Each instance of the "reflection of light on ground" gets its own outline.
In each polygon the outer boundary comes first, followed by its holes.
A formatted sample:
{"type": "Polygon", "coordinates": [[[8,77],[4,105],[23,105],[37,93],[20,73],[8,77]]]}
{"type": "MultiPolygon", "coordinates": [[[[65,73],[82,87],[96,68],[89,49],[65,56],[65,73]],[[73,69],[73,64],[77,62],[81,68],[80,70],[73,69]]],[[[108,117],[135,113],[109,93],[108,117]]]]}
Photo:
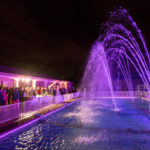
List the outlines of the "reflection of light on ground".
{"type": "Polygon", "coordinates": [[[27,113],[22,113],[20,114],[21,120],[24,119],[28,118],[32,116],[37,112],[35,111],[27,113]]]}
{"type": "Polygon", "coordinates": [[[39,110],[29,112],[27,113],[21,113],[20,115],[20,119],[19,120],[25,119],[33,116],[36,114],[40,113],[44,111],[46,111],[50,109],[58,106],[59,107],[62,105],[60,104],[52,104],[45,107],[37,109],[39,110]]]}

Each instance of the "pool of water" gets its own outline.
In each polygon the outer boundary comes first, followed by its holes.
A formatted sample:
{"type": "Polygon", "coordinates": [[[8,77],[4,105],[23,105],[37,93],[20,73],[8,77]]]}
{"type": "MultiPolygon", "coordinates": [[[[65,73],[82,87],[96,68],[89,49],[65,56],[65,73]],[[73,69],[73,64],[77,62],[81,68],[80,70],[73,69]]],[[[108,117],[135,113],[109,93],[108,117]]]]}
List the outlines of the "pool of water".
{"type": "Polygon", "coordinates": [[[150,144],[150,116],[146,115],[144,111],[139,110],[137,106],[132,104],[132,100],[128,99],[117,99],[117,105],[120,110],[119,112],[113,111],[113,107],[111,99],[96,99],[88,101],[81,101],[81,100],[50,116],[45,118],[45,119],[34,124],[11,135],[4,139],[1,139],[0,144],[0,150],[14,150],[12,149],[21,150],[149,150],[150,144]]]}

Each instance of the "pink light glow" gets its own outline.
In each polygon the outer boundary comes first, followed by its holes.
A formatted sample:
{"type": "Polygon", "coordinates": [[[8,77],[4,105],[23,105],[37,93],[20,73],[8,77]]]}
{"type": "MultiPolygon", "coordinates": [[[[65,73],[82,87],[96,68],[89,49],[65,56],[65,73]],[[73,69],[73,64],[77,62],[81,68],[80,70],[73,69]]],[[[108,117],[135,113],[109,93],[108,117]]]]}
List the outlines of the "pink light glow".
{"type": "Polygon", "coordinates": [[[67,83],[69,81],[57,80],[48,78],[44,78],[40,77],[31,76],[16,74],[1,72],[0,73],[0,82],[3,82],[4,80],[5,86],[10,87],[19,87],[19,83],[20,79],[22,81],[24,81],[28,83],[30,81],[32,81],[32,87],[35,88],[36,86],[36,82],[41,81],[46,82],[44,83],[53,82],[55,85],[55,83],[59,83],[63,82],[67,83]]]}

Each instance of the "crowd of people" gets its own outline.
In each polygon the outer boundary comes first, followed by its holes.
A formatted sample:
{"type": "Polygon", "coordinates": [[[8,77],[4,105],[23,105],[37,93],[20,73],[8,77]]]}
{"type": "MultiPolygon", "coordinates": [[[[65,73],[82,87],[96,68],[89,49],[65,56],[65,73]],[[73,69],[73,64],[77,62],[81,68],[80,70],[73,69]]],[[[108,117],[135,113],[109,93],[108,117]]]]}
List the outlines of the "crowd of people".
{"type": "Polygon", "coordinates": [[[59,86],[55,86],[50,88],[43,87],[39,87],[35,88],[35,89],[31,87],[21,88],[14,88],[2,87],[1,85],[0,90],[0,106],[2,105],[13,104],[26,101],[27,100],[29,100],[36,96],[41,95],[45,96],[47,95],[51,95],[55,96],[60,94],[63,95],[65,94],[74,92],[74,89],[66,90],[68,89],[57,87],[59,86]]]}

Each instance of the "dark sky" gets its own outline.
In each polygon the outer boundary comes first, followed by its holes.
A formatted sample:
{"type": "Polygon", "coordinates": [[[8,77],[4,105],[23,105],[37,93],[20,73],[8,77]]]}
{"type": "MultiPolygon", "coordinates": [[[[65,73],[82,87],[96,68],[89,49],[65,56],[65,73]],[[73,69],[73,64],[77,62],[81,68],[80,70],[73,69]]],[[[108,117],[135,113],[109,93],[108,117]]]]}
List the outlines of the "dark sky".
{"type": "Polygon", "coordinates": [[[79,0],[81,1],[73,0],[25,0],[1,0],[0,3],[0,64],[3,65],[11,66],[23,69],[41,74],[44,74],[54,78],[69,80],[79,83],[82,76],[89,52],[93,42],[98,38],[99,34],[99,30],[103,22],[107,20],[109,16],[109,11],[113,10],[121,6],[127,9],[132,17],[136,21],[139,28],[141,29],[149,49],[150,47],[150,9],[149,0],[86,0],[79,0]]]}

